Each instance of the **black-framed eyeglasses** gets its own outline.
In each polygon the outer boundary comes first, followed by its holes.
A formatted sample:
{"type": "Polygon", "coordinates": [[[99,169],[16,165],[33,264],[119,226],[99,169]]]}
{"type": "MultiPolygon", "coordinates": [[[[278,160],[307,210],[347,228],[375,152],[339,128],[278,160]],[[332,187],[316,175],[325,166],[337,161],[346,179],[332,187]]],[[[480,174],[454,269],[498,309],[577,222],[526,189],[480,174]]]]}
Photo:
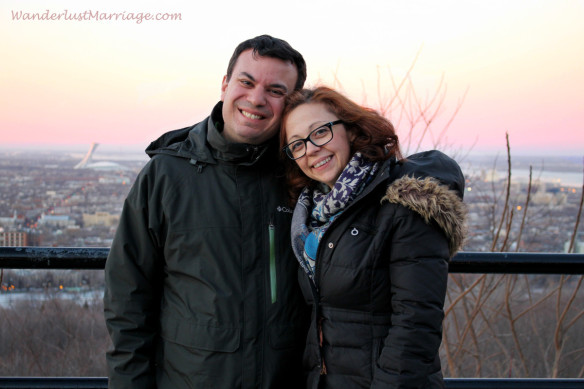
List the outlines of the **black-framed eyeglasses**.
{"type": "Polygon", "coordinates": [[[288,157],[293,160],[299,159],[306,154],[307,146],[307,142],[309,141],[314,145],[318,147],[323,146],[328,143],[333,139],[333,135],[332,126],[342,123],[342,120],[336,120],[327,123],[311,131],[307,137],[303,139],[298,139],[286,145],[282,150],[285,151],[288,157]]]}

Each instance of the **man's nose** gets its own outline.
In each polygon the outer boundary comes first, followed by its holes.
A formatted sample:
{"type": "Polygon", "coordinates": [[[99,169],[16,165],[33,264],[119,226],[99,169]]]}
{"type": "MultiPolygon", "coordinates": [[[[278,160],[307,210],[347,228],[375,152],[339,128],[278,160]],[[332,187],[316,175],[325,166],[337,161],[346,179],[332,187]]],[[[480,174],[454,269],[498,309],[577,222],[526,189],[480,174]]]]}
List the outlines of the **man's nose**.
{"type": "Polygon", "coordinates": [[[250,90],[248,94],[248,101],[255,106],[261,106],[265,105],[266,100],[265,97],[265,91],[260,88],[255,88],[251,90],[250,90]]]}

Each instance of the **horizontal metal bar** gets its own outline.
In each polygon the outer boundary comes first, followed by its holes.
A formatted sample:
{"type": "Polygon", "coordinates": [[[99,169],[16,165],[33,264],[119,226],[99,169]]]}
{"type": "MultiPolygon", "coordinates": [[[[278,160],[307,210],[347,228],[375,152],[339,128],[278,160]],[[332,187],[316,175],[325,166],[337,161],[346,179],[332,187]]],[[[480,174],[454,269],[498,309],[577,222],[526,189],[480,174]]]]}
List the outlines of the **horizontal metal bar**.
{"type": "MultiPolygon", "coordinates": [[[[445,378],[445,387],[448,389],[562,389],[580,389],[584,388],[584,379],[534,379],[512,378],[499,379],[491,378],[445,378]]],[[[0,388],[5,389],[67,389],[71,388],[90,389],[107,389],[108,381],[106,377],[0,377],[0,388]]]]}
{"type": "MultiPolygon", "coordinates": [[[[449,270],[452,273],[518,274],[584,274],[584,254],[535,253],[481,252],[460,252],[450,261],[449,270]]],[[[0,268],[11,269],[103,269],[109,252],[109,248],[75,248],[59,247],[55,248],[37,247],[0,247],[0,268]]]]}
{"type": "Polygon", "coordinates": [[[584,254],[540,253],[519,253],[497,252],[459,252],[451,261],[449,267],[449,272],[453,273],[510,274],[584,274],[584,254]]]}
{"type": "Polygon", "coordinates": [[[584,389],[584,379],[571,379],[525,378],[507,378],[503,379],[495,378],[445,378],[445,387],[448,389],[584,389]]]}
{"type": "Polygon", "coordinates": [[[109,248],[79,248],[57,247],[0,247],[0,268],[11,269],[103,269],[109,252],[109,248]]]}
{"type": "Polygon", "coordinates": [[[71,388],[86,389],[108,389],[108,381],[107,377],[0,377],[0,388],[5,389],[67,389],[71,388]]]}

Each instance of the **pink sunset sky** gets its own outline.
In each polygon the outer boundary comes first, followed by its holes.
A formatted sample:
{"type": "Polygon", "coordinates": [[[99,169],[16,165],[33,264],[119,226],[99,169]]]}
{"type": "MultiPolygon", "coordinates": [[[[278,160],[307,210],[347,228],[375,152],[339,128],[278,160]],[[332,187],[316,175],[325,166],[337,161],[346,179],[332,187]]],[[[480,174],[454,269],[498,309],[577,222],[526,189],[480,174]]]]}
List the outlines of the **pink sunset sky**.
{"type": "MultiPolygon", "coordinates": [[[[416,112],[416,101],[429,107],[429,116],[443,101],[422,145],[423,149],[435,146],[475,152],[506,152],[505,136],[508,132],[513,152],[527,154],[584,154],[584,0],[527,1],[335,0],[296,0],[287,7],[281,2],[251,0],[244,4],[231,0],[219,2],[156,1],[128,2],[107,0],[88,2],[57,0],[50,2],[5,0],[0,7],[0,147],[86,145],[91,143],[143,147],[164,132],[196,123],[207,116],[220,95],[220,84],[233,49],[240,41],[264,33],[285,39],[303,54],[308,66],[307,86],[322,84],[342,88],[352,99],[375,108],[393,99],[390,116],[405,144],[411,124],[399,105],[401,101],[408,112],[416,112]],[[58,15],[70,15],[85,15],[83,20],[23,20],[33,14],[58,15]],[[180,20],[136,20],[139,14],[180,14],[180,20]],[[390,73],[398,85],[408,75],[397,99],[390,73]],[[441,136],[442,131],[458,108],[458,113],[441,136]],[[97,20],[100,14],[119,20],[97,20]]],[[[413,136],[414,144],[423,129],[417,126],[413,136]]]]}

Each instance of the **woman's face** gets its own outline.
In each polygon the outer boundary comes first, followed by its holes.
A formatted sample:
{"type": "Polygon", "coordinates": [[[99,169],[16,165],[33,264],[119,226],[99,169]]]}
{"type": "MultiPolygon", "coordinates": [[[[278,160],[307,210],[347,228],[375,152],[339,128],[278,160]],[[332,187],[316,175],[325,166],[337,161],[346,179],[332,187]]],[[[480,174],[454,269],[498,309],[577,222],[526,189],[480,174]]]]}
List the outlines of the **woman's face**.
{"type": "MultiPolygon", "coordinates": [[[[325,184],[332,188],[351,157],[350,148],[350,142],[354,139],[353,135],[347,132],[344,125],[340,123],[332,126],[333,138],[323,146],[315,146],[311,141],[306,142],[306,154],[302,157],[295,160],[301,170],[310,178],[325,184]]],[[[340,119],[329,111],[323,103],[307,103],[299,106],[290,112],[285,123],[287,143],[300,139],[305,139],[314,130],[328,123],[340,119]]]]}

